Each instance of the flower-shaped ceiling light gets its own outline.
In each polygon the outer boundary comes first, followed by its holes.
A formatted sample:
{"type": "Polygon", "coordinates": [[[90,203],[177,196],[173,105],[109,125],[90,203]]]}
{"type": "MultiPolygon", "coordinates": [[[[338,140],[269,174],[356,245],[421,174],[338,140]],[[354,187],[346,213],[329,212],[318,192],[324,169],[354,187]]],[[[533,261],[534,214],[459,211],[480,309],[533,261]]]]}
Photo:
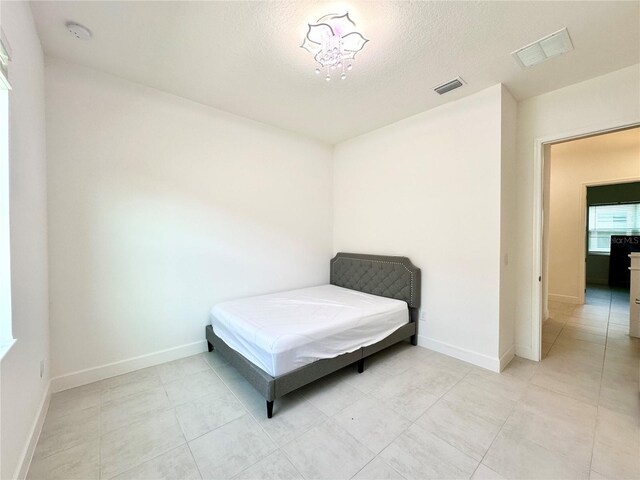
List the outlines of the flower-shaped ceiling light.
{"type": "Polygon", "coordinates": [[[364,46],[368,41],[364,36],[355,30],[355,24],[349,17],[349,13],[343,15],[331,14],[323,16],[314,24],[308,24],[308,31],[301,47],[313,54],[318,66],[315,70],[316,74],[320,74],[322,70],[326,70],[325,80],[330,82],[332,71],[339,70],[341,79],[347,79],[346,70],[351,70],[355,56],[364,46]]]}

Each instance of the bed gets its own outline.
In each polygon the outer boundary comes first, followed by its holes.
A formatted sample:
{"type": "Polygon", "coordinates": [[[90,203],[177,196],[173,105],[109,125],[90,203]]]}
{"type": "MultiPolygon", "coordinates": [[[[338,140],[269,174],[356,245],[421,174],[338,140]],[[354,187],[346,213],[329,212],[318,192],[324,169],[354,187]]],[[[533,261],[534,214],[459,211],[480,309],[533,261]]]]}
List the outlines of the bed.
{"type": "Polygon", "coordinates": [[[409,340],[415,346],[417,342],[418,311],[420,306],[420,270],[405,257],[339,253],[330,261],[330,284],[225,302],[217,305],[211,311],[211,324],[205,328],[209,351],[216,350],[248,380],[265,398],[267,417],[272,418],[275,399],[351,364],[357,364],[359,374],[364,371],[365,358],[396,343],[409,340]]]}

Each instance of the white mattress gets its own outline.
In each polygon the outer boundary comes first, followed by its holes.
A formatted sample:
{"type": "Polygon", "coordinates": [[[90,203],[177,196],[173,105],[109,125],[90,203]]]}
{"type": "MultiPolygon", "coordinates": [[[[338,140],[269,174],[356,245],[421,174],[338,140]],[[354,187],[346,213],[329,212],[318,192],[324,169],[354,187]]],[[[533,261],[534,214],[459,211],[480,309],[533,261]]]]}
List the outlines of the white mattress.
{"type": "Polygon", "coordinates": [[[214,333],[230,347],[272,376],[279,376],[320,359],[331,358],[377,342],[409,322],[407,302],[368,294],[332,285],[324,285],[261,296],[252,297],[220,303],[211,310],[211,321],[214,333]]]}

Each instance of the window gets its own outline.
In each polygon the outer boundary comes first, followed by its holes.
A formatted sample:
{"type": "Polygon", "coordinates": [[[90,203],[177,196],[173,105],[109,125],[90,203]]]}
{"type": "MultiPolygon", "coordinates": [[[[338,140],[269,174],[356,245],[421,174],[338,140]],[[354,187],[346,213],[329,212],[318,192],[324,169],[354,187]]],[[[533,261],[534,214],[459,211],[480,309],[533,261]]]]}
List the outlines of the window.
{"type": "Polygon", "coordinates": [[[640,235],[640,203],[632,203],[628,204],[606,205],[593,206],[589,207],[588,248],[589,253],[604,254],[610,253],[610,243],[612,235],[640,235]]]}

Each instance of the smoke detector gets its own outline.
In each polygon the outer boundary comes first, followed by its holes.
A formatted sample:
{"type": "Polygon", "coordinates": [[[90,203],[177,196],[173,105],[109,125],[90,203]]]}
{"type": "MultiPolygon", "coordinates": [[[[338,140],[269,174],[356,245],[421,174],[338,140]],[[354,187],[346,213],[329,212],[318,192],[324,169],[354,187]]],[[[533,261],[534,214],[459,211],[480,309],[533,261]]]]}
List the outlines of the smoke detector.
{"type": "Polygon", "coordinates": [[[85,27],[81,25],[74,22],[67,22],[66,27],[70,34],[76,38],[81,40],[85,40],[85,41],[90,39],[92,35],[90,31],[85,27]]]}
{"type": "Polygon", "coordinates": [[[574,49],[570,36],[566,27],[565,28],[546,36],[532,43],[513,52],[512,55],[521,67],[526,68],[539,64],[549,59],[570,51],[574,49]]]}

